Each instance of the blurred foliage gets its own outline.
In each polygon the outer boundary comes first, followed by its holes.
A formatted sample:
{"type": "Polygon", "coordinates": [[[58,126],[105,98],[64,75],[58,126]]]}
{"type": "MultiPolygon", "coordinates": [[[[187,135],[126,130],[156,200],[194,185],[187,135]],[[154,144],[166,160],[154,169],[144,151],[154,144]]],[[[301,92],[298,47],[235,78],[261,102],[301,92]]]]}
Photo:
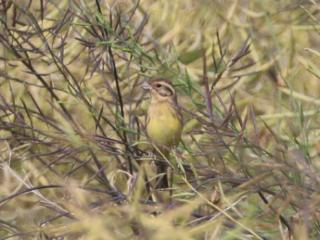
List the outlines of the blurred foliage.
{"type": "Polygon", "coordinates": [[[0,239],[316,239],[320,237],[319,177],[319,95],[320,89],[319,46],[319,4],[312,0],[285,0],[279,1],[249,0],[143,0],[139,1],[83,0],[7,0],[0,3],[0,221],[0,239]],[[173,186],[171,200],[167,202],[157,200],[158,191],[152,187],[155,176],[154,159],[149,156],[145,132],[145,112],[148,96],[140,89],[143,82],[159,76],[171,79],[179,93],[179,102],[183,109],[185,127],[182,141],[177,150],[172,153],[171,166],[173,186]]]}

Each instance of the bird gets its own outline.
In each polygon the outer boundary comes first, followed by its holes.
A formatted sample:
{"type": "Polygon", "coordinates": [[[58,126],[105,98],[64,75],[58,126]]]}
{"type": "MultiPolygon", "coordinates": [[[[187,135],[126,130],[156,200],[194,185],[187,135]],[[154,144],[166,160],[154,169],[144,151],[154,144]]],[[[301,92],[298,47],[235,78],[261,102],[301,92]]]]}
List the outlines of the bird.
{"type": "Polygon", "coordinates": [[[165,189],[169,187],[169,183],[167,173],[168,165],[167,161],[170,155],[170,151],[180,143],[183,126],[181,108],[178,104],[176,91],[169,79],[161,78],[157,78],[143,83],[142,87],[146,90],[148,90],[151,96],[151,100],[147,111],[146,126],[146,132],[148,138],[154,147],[154,151],[155,155],[164,160],[160,161],[156,161],[158,179],[156,181],[155,189],[165,189]]]}

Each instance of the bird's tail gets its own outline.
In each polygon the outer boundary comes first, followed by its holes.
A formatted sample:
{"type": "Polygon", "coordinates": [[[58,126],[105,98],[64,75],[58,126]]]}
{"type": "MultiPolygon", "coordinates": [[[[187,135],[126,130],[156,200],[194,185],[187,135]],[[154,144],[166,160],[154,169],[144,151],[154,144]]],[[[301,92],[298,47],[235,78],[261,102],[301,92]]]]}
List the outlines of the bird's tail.
{"type": "Polygon", "coordinates": [[[158,161],[156,162],[157,172],[157,176],[158,176],[156,180],[156,184],[155,188],[158,189],[165,189],[169,187],[169,183],[167,171],[168,170],[168,166],[167,162],[163,161],[158,161]]]}

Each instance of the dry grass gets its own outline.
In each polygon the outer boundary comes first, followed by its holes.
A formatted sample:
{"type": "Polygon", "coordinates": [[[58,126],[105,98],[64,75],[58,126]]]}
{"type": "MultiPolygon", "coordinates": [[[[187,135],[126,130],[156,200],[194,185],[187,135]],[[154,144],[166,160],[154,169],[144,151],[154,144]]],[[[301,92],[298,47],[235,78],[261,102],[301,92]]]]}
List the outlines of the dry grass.
{"type": "Polygon", "coordinates": [[[0,239],[316,239],[320,236],[319,153],[319,94],[320,90],[319,45],[319,5],[314,1],[273,1],[181,0],[101,1],[62,0],[18,1],[1,1],[0,37],[0,239]],[[179,93],[179,101],[183,107],[185,127],[182,142],[172,156],[173,194],[170,202],[157,201],[149,196],[148,189],[155,194],[155,189],[146,188],[145,168],[150,178],[154,177],[147,151],[143,151],[140,146],[145,143],[144,118],[147,97],[141,89],[142,82],[155,76],[171,78],[179,93]]]}

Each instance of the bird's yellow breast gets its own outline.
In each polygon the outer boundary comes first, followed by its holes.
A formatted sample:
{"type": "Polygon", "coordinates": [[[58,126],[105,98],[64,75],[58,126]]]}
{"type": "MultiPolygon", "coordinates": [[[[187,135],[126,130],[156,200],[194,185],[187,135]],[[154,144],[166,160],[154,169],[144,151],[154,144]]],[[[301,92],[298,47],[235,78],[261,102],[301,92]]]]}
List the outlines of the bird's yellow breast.
{"type": "Polygon", "coordinates": [[[164,146],[171,147],[177,145],[181,137],[182,127],[182,123],[179,115],[174,107],[170,103],[166,102],[161,102],[150,106],[148,112],[147,133],[152,142],[159,146],[159,147],[164,146]]]}

